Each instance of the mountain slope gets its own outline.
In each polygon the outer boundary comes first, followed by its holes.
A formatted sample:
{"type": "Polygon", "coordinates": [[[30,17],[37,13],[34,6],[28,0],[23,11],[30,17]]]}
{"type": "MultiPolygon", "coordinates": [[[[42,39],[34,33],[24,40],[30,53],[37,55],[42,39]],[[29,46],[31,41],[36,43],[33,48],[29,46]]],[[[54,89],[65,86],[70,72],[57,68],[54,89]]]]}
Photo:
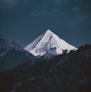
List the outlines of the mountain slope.
{"type": "Polygon", "coordinates": [[[1,38],[0,39],[0,71],[4,71],[8,70],[13,69],[19,65],[25,63],[23,62],[32,61],[33,57],[34,59],[33,55],[23,49],[15,43],[16,42],[11,41],[1,38]]]}
{"type": "Polygon", "coordinates": [[[67,42],[60,38],[54,33],[48,29],[45,33],[41,35],[37,38],[31,43],[24,48],[26,50],[36,56],[42,56],[52,48],[56,48],[56,53],[58,54],[62,54],[64,50],[67,50],[68,53],[70,50],[76,50],[77,48],[67,43],[67,42]]]}

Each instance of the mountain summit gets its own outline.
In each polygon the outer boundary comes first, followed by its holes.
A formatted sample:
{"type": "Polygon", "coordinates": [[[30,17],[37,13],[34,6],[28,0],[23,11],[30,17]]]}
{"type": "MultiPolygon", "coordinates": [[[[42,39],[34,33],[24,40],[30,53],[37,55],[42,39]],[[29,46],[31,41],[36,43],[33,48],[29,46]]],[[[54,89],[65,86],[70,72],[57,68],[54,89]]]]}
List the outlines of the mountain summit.
{"type": "Polygon", "coordinates": [[[62,52],[66,50],[67,50],[68,53],[70,50],[76,50],[77,48],[69,44],[65,41],[59,37],[54,33],[50,30],[48,29],[45,33],[36,38],[33,42],[26,46],[24,49],[36,56],[42,56],[46,54],[47,52],[48,54],[48,51],[52,53],[50,54],[56,54],[56,55],[64,53],[62,52]]]}

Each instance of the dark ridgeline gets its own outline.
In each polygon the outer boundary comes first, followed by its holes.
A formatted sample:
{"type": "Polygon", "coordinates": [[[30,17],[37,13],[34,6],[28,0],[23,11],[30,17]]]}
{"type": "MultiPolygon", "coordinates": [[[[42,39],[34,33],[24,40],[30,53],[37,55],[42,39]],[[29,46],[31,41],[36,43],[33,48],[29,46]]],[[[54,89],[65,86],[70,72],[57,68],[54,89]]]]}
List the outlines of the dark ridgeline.
{"type": "Polygon", "coordinates": [[[66,51],[61,55],[59,55],[55,56],[50,59],[47,59],[43,57],[34,59],[35,58],[31,55],[23,54],[27,51],[23,51],[23,53],[18,52],[22,50],[16,50],[15,47],[13,48],[13,52],[12,49],[9,49],[5,54],[6,46],[3,51],[1,47],[0,48],[0,64],[2,63],[4,69],[6,65],[3,64],[8,63],[9,68],[11,65],[18,60],[18,62],[14,68],[11,68],[6,71],[6,69],[2,71],[1,69],[0,74],[0,92],[91,92],[91,45],[87,44],[89,45],[82,46],[76,51],[70,51],[70,53],[66,53],[66,51]],[[3,57],[2,54],[4,51],[5,55],[3,57]],[[7,55],[8,60],[6,59],[5,59],[7,55]],[[11,51],[12,53],[13,54],[9,54],[11,51]],[[11,64],[11,59],[13,63],[11,64]],[[18,63],[20,62],[24,62],[22,63],[18,63]],[[27,58],[24,59],[24,57],[25,57],[27,58]],[[22,59],[19,59],[21,57],[22,59]],[[13,56],[17,56],[15,57],[13,56]],[[12,59],[14,58],[14,60],[12,59]],[[16,54],[15,52],[16,51],[16,54]],[[10,63],[10,66],[9,65],[10,63]]]}

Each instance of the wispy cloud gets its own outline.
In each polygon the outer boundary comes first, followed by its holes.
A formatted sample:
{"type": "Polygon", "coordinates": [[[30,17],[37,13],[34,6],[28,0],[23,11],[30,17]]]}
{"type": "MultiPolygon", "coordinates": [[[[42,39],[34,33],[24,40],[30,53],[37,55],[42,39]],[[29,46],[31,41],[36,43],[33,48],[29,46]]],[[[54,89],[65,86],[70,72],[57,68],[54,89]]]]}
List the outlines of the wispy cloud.
{"type": "Polygon", "coordinates": [[[87,0],[37,0],[39,1],[35,0],[0,0],[0,9],[6,9],[7,11],[8,7],[10,9],[17,7],[20,8],[21,6],[25,6],[23,7],[31,11],[32,14],[37,13],[41,15],[41,14],[48,13],[48,14],[51,13],[57,13],[63,11],[64,11],[64,12],[69,10],[69,11],[73,10],[72,11],[74,10],[76,13],[79,9],[80,10],[85,8],[86,9],[82,11],[87,12],[86,10],[90,10],[91,12],[90,8],[91,10],[91,1],[87,0]]]}
{"type": "Polygon", "coordinates": [[[22,5],[26,3],[26,1],[29,1],[27,0],[0,0],[0,8],[2,9],[6,9],[16,7],[20,5],[22,5]]]}
{"type": "Polygon", "coordinates": [[[31,13],[32,15],[41,16],[48,16],[57,15],[59,12],[59,10],[55,8],[50,10],[46,9],[43,9],[39,11],[37,10],[32,11],[31,13]]]}

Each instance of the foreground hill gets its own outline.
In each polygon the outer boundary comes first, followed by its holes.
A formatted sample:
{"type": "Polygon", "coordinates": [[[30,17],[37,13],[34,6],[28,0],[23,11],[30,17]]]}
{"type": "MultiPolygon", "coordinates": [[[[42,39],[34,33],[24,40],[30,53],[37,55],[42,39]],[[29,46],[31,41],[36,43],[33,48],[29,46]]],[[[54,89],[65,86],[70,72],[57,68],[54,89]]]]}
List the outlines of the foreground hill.
{"type": "Polygon", "coordinates": [[[86,46],[82,46],[76,51],[70,51],[70,53],[66,53],[66,51],[64,54],[53,57],[51,60],[43,59],[45,58],[40,58],[33,63],[30,61],[26,61],[26,62],[22,64],[17,66],[18,67],[14,69],[9,71],[4,72],[0,72],[0,84],[1,84],[0,88],[0,92],[91,92],[91,45],[84,45],[86,46]]]}

